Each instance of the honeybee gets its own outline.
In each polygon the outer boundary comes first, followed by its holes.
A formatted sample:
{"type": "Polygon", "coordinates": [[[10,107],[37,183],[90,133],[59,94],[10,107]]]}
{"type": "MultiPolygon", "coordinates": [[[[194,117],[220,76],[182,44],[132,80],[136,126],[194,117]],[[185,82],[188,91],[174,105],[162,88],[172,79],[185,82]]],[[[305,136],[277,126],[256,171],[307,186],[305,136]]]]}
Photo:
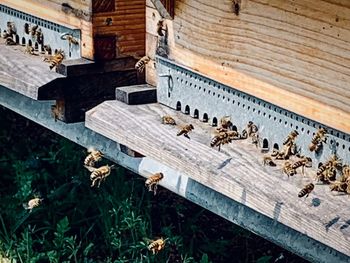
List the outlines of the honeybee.
{"type": "Polygon", "coordinates": [[[326,136],[327,132],[324,128],[320,128],[316,133],[312,139],[310,145],[309,144],[309,149],[311,152],[314,151],[317,153],[319,151],[323,144],[326,140],[326,136]]]}
{"type": "Polygon", "coordinates": [[[234,13],[238,16],[240,11],[241,0],[232,0],[234,13]]]}
{"type": "Polygon", "coordinates": [[[78,45],[79,43],[79,41],[75,38],[74,38],[72,34],[68,33],[64,33],[60,35],[61,39],[66,40],[68,41],[71,46],[71,44],[75,45],[78,45]]]}
{"type": "Polygon", "coordinates": [[[239,137],[239,135],[237,131],[228,131],[224,132],[221,132],[217,135],[212,138],[210,145],[212,147],[219,147],[218,149],[220,152],[221,145],[227,144],[231,142],[233,141],[231,140],[238,139],[239,137]]]}
{"type": "Polygon", "coordinates": [[[221,118],[220,121],[220,125],[221,127],[217,129],[221,129],[232,130],[233,122],[232,124],[230,116],[225,116],[221,118]]]}
{"type": "Polygon", "coordinates": [[[323,163],[319,163],[319,166],[316,175],[316,179],[321,181],[324,183],[328,183],[331,181],[335,181],[336,177],[336,170],[342,168],[342,161],[335,155],[333,155],[327,162],[323,163]]]}
{"type": "Polygon", "coordinates": [[[43,42],[43,34],[41,28],[40,28],[38,29],[37,29],[35,33],[36,39],[36,41],[39,43],[37,44],[42,44],[43,42]]]}
{"type": "Polygon", "coordinates": [[[277,157],[280,153],[278,149],[274,148],[273,149],[273,150],[271,154],[272,157],[277,157]]]}
{"type": "Polygon", "coordinates": [[[2,33],[2,38],[7,39],[8,38],[12,38],[12,35],[8,34],[8,33],[5,29],[2,33]]]}
{"type": "Polygon", "coordinates": [[[36,34],[38,27],[38,25],[35,25],[35,24],[31,26],[29,31],[32,36],[34,37],[36,34]]]}
{"type": "Polygon", "coordinates": [[[88,148],[88,150],[87,150],[89,154],[84,160],[84,164],[85,166],[94,167],[95,163],[101,160],[103,156],[103,153],[100,151],[96,150],[92,148],[88,148]]]}
{"type": "Polygon", "coordinates": [[[176,121],[170,116],[168,115],[164,115],[166,116],[162,116],[161,122],[163,123],[161,124],[176,125],[176,121]]]}
{"type": "Polygon", "coordinates": [[[287,160],[284,164],[282,169],[285,174],[289,176],[287,177],[294,176],[296,173],[296,169],[292,168],[292,163],[288,161],[287,160]]]}
{"type": "Polygon", "coordinates": [[[167,31],[164,29],[164,19],[160,19],[157,23],[157,34],[160,36],[164,36],[164,35],[163,31],[167,31]]]}
{"type": "Polygon", "coordinates": [[[159,252],[165,247],[166,242],[167,241],[162,238],[155,240],[149,243],[151,244],[148,245],[148,249],[152,251],[153,254],[155,254],[159,252]]]}
{"type": "Polygon", "coordinates": [[[272,159],[270,156],[264,156],[263,159],[263,165],[276,166],[276,164],[272,159]]]}
{"type": "Polygon", "coordinates": [[[16,28],[14,22],[7,22],[7,31],[8,35],[12,37],[15,33],[16,35],[16,28]]]}
{"type": "Polygon", "coordinates": [[[45,61],[50,63],[49,69],[50,68],[51,71],[53,68],[58,66],[63,60],[65,56],[64,55],[64,51],[60,50],[55,55],[48,58],[44,58],[44,62],[45,61]]]}
{"type": "Polygon", "coordinates": [[[97,183],[99,188],[101,183],[104,180],[110,175],[111,171],[111,170],[114,166],[115,165],[109,166],[110,165],[107,165],[97,168],[92,167],[88,166],[84,166],[91,172],[90,179],[92,182],[91,187],[94,187],[97,183]]]}
{"type": "Polygon", "coordinates": [[[158,184],[163,178],[164,177],[163,173],[155,173],[155,174],[151,176],[145,181],[145,185],[148,189],[149,191],[153,191],[154,195],[156,195],[157,188],[158,184]]]}
{"type": "Polygon", "coordinates": [[[300,134],[295,130],[293,130],[287,137],[283,142],[283,145],[287,145],[291,143],[294,143],[296,139],[296,137],[300,134]]]}
{"type": "Polygon", "coordinates": [[[254,134],[258,132],[258,127],[251,121],[249,121],[246,127],[242,132],[241,139],[247,139],[247,138],[252,136],[254,134]]]}
{"type": "Polygon", "coordinates": [[[346,182],[336,181],[337,182],[332,182],[331,181],[330,188],[331,191],[346,192],[350,194],[350,192],[347,192],[348,187],[348,183],[346,182]]]}
{"type": "Polygon", "coordinates": [[[30,27],[28,23],[25,23],[24,26],[24,32],[27,34],[31,33],[30,32],[30,27]]]}
{"type": "Polygon", "coordinates": [[[190,136],[189,138],[188,133],[194,129],[194,126],[191,124],[189,124],[185,126],[177,133],[177,137],[178,136],[184,135],[186,138],[190,139],[190,136]]]}
{"type": "Polygon", "coordinates": [[[297,168],[301,167],[302,169],[302,174],[304,174],[304,168],[307,167],[312,167],[312,159],[309,157],[302,157],[301,159],[295,162],[291,165],[291,168],[296,170],[297,168]]]}
{"type": "Polygon", "coordinates": [[[50,45],[45,45],[44,44],[43,49],[47,54],[51,54],[52,53],[52,49],[51,49],[50,45]]]}
{"type": "Polygon", "coordinates": [[[309,194],[313,191],[314,187],[314,184],[312,183],[307,184],[299,193],[298,196],[300,198],[304,196],[305,196],[305,198],[309,196],[309,194]]]}
{"type": "Polygon", "coordinates": [[[16,45],[16,42],[11,38],[13,37],[8,37],[7,39],[6,37],[5,44],[8,45],[16,45]]]}
{"type": "Polygon", "coordinates": [[[35,53],[34,48],[32,46],[26,45],[26,47],[24,53],[27,53],[31,55],[38,55],[36,54],[35,53]]]}
{"type": "Polygon", "coordinates": [[[261,144],[259,143],[261,143],[261,139],[258,132],[254,133],[253,133],[251,137],[252,143],[253,144],[258,148],[261,144]]]}
{"type": "Polygon", "coordinates": [[[350,180],[350,166],[348,165],[343,165],[342,170],[342,177],[341,175],[340,180],[341,182],[345,182],[349,180],[350,180]]]}
{"type": "Polygon", "coordinates": [[[28,203],[24,203],[23,206],[27,211],[28,209],[30,213],[34,208],[39,206],[42,202],[44,200],[38,197],[36,197],[28,201],[28,203]]]}
{"type": "Polygon", "coordinates": [[[139,72],[142,73],[144,69],[146,64],[150,61],[150,57],[146,56],[143,57],[137,61],[135,65],[135,69],[139,72]]]}

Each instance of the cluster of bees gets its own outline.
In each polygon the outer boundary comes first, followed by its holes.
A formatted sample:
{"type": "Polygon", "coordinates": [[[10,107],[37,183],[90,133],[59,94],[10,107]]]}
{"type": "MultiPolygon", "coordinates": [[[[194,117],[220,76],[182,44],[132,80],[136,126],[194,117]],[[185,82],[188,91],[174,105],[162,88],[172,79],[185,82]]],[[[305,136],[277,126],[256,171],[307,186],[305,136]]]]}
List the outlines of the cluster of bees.
{"type": "MultiPolygon", "coordinates": [[[[283,148],[280,150],[274,148],[272,153],[263,157],[263,165],[271,166],[273,167],[277,166],[275,160],[285,160],[282,169],[283,173],[289,176],[294,176],[300,168],[304,176],[304,169],[312,167],[312,161],[311,157],[300,155],[300,149],[295,142],[299,134],[297,130],[292,130],[283,142],[283,148]]],[[[338,191],[350,194],[350,166],[343,163],[336,154],[330,156],[328,160],[323,163],[319,163],[315,178],[316,181],[325,184],[330,184],[331,191],[338,191]],[[341,173],[337,181],[337,172],[341,173]]],[[[226,116],[220,119],[220,126],[215,131],[215,135],[211,138],[210,147],[218,147],[219,152],[222,145],[228,144],[236,140],[251,139],[251,143],[259,147],[260,143],[259,130],[257,126],[250,120],[241,133],[233,129],[233,124],[228,116],[226,116]]],[[[323,128],[319,128],[311,140],[309,147],[309,151],[319,153],[327,139],[327,131],[323,128]]],[[[314,183],[309,183],[302,188],[298,195],[300,197],[307,197],[315,187],[314,183]]],[[[195,129],[191,123],[181,128],[177,134],[178,136],[183,135],[189,139],[189,132],[195,129]]],[[[163,124],[176,125],[176,121],[170,116],[167,115],[162,117],[161,121],[163,124]]]]}
{"type": "MultiPolygon", "coordinates": [[[[25,34],[30,35],[33,40],[34,41],[43,46],[42,53],[46,54],[43,61],[49,63],[49,69],[51,70],[56,67],[62,62],[65,57],[64,51],[60,49],[59,50],[55,50],[55,54],[51,56],[52,52],[50,45],[43,45],[44,41],[43,33],[41,29],[37,24],[30,25],[26,23],[24,26],[24,30],[25,34]]],[[[7,22],[7,29],[2,32],[2,36],[5,40],[5,45],[17,45],[16,41],[14,41],[14,37],[16,34],[17,30],[15,26],[14,22],[7,22]]],[[[61,35],[61,39],[68,41],[70,48],[72,44],[73,45],[77,45],[79,44],[78,40],[73,37],[71,33],[65,33],[61,35]]],[[[33,46],[26,44],[26,49],[25,47],[24,53],[31,55],[38,56],[39,54],[33,46]]]]}

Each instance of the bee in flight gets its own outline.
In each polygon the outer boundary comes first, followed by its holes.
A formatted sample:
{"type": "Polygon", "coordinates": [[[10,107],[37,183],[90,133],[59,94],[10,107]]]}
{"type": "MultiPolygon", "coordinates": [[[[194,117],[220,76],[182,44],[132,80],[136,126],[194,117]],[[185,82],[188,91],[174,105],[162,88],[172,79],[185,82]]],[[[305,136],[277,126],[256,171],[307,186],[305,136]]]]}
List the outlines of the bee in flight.
{"type": "Polygon", "coordinates": [[[274,166],[272,167],[276,166],[276,164],[272,159],[270,156],[264,156],[263,159],[263,165],[274,166]]]}
{"type": "Polygon", "coordinates": [[[148,244],[148,249],[154,254],[158,253],[159,252],[163,249],[164,249],[166,243],[166,239],[161,238],[150,242],[149,246],[148,244]]]}
{"type": "Polygon", "coordinates": [[[137,61],[135,65],[135,69],[139,72],[142,73],[147,63],[151,60],[150,57],[146,56],[143,57],[137,61]]]}
{"type": "Polygon", "coordinates": [[[164,177],[163,173],[155,173],[155,174],[151,176],[145,181],[145,185],[148,189],[149,191],[153,191],[154,195],[156,195],[157,188],[158,184],[163,178],[164,177]]]}
{"type": "Polygon", "coordinates": [[[85,166],[94,167],[95,163],[101,160],[103,156],[103,153],[100,151],[94,149],[90,147],[89,149],[88,147],[88,155],[84,160],[84,164],[85,166]]]}
{"type": "Polygon", "coordinates": [[[304,196],[305,196],[305,198],[309,196],[309,194],[313,191],[314,187],[314,184],[312,183],[307,184],[299,193],[298,196],[300,198],[304,196]]]}
{"type": "Polygon", "coordinates": [[[61,34],[60,38],[64,40],[67,40],[70,46],[71,45],[79,45],[79,41],[75,38],[74,38],[72,34],[68,33],[64,33],[62,34],[61,34]]]}
{"type": "Polygon", "coordinates": [[[176,125],[176,121],[171,116],[167,115],[163,116],[162,116],[161,120],[162,124],[175,125],[176,125]]]}
{"type": "Polygon", "coordinates": [[[115,165],[109,166],[110,165],[107,165],[97,168],[92,167],[88,166],[84,166],[91,172],[90,179],[92,182],[91,187],[93,187],[97,184],[98,187],[100,187],[101,182],[104,180],[110,175],[111,171],[111,170],[114,166],[115,165]]]}
{"type": "Polygon", "coordinates": [[[322,147],[324,142],[325,144],[326,140],[326,136],[327,132],[324,128],[320,128],[316,133],[312,139],[310,145],[309,144],[309,149],[311,152],[314,151],[317,153],[322,147]]]}
{"type": "Polygon", "coordinates": [[[184,135],[186,138],[190,139],[190,136],[189,138],[188,133],[192,131],[194,128],[195,127],[191,124],[189,124],[185,126],[177,133],[177,137],[178,136],[184,135]]]}
{"type": "Polygon", "coordinates": [[[24,203],[23,206],[27,211],[28,209],[30,213],[34,208],[39,206],[42,202],[44,200],[38,197],[36,197],[28,201],[28,203],[24,203]]]}

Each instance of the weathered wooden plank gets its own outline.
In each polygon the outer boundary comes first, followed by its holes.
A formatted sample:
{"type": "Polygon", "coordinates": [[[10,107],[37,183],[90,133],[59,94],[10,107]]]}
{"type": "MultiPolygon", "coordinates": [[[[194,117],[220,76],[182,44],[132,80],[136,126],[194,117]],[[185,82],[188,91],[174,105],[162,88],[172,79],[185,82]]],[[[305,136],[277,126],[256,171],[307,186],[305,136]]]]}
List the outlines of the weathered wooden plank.
{"type": "MultiPolygon", "coordinates": [[[[316,2],[307,0],[289,1],[276,0],[270,1],[265,0],[243,1],[239,16],[233,14],[230,1],[215,3],[209,0],[178,0],[176,5],[174,21],[166,20],[169,33],[169,58],[227,85],[263,99],[277,105],[345,132],[350,132],[350,108],[349,104],[350,94],[347,87],[350,80],[350,6],[342,1],[328,1],[320,0],[316,2]]],[[[160,17],[148,1],[146,12],[146,32],[156,36],[156,25],[160,17]]]]}
{"type": "Polygon", "coordinates": [[[159,161],[201,183],[273,219],[313,238],[345,254],[350,256],[350,230],[342,227],[350,217],[350,212],[347,208],[348,197],[331,193],[327,185],[317,185],[310,197],[306,199],[301,199],[297,197],[299,190],[314,177],[314,169],[306,172],[306,176],[298,175],[290,178],[282,174],[280,164],[275,168],[262,166],[262,155],[251,143],[238,141],[229,146],[224,146],[221,152],[209,147],[212,129],[207,125],[182,114],[177,113],[163,106],[156,104],[137,106],[129,106],[116,101],[108,101],[89,111],[86,116],[86,126],[91,129],[144,155],[159,161]],[[179,125],[186,123],[191,123],[196,127],[190,135],[191,139],[175,136],[179,128],[167,126],[160,124],[160,116],[169,114],[175,117],[179,125]],[[340,219],[331,226],[328,226],[336,218],[340,219]],[[319,204],[315,205],[316,200],[319,204]]]}
{"type": "Polygon", "coordinates": [[[38,92],[39,88],[59,78],[63,78],[65,76],[49,70],[49,64],[43,62],[39,56],[33,56],[28,54],[24,54],[24,47],[18,45],[14,46],[5,46],[3,38],[0,41],[0,85],[4,86],[17,92],[34,99],[38,99],[38,92]]]}

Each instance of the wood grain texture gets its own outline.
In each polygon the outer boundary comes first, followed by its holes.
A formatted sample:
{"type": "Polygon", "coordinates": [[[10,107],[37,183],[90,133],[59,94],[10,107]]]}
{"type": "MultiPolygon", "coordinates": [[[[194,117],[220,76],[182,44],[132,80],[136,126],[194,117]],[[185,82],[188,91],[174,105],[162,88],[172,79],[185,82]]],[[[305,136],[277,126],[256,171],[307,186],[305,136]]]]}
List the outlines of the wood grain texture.
{"type": "Polygon", "coordinates": [[[281,164],[274,168],[262,165],[262,154],[251,144],[247,141],[236,141],[230,145],[223,146],[221,153],[209,146],[213,129],[206,124],[158,104],[130,106],[117,101],[107,101],[86,113],[86,126],[91,129],[148,157],[152,158],[229,197],[257,211],[313,238],[349,256],[350,252],[350,229],[343,227],[350,218],[350,212],[348,208],[348,196],[332,194],[327,185],[316,185],[315,189],[307,199],[297,198],[298,193],[302,187],[311,181],[315,173],[314,169],[306,170],[306,176],[297,175],[289,178],[281,172],[281,164]],[[190,134],[191,139],[176,136],[180,126],[191,122],[195,128],[190,134]],[[160,123],[161,116],[167,114],[174,116],[179,126],[167,126],[160,123]],[[334,225],[326,227],[336,217],[340,218],[334,225]],[[314,200],[320,200],[320,205],[313,206],[314,200]]]}
{"type": "Polygon", "coordinates": [[[115,11],[99,13],[94,13],[93,18],[93,31],[94,36],[109,35],[114,34],[117,40],[115,48],[115,53],[119,56],[132,55],[130,56],[141,57],[145,54],[145,0],[113,0],[115,4],[115,11]]]}
{"type": "MultiPolygon", "coordinates": [[[[276,0],[260,0],[242,1],[241,13],[237,17],[232,11],[231,1],[213,2],[209,0],[178,0],[175,7],[175,19],[166,21],[169,31],[170,58],[203,74],[227,85],[256,96],[279,106],[348,133],[350,132],[350,112],[348,83],[350,82],[350,7],[348,1],[322,0],[315,1],[305,0],[290,1],[276,0]]],[[[157,11],[151,3],[147,1],[146,20],[146,32],[156,36],[157,11]]]]}
{"type": "Polygon", "coordinates": [[[8,88],[33,99],[37,99],[39,88],[55,80],[64,76],[49,70],[49,64],[42,61],[42,58],[38,56],[34,56],[24,53],[24,47],[18,46],[5,46],[3,38],[0,41],[0,85],[4,86],[8,88]]]}

